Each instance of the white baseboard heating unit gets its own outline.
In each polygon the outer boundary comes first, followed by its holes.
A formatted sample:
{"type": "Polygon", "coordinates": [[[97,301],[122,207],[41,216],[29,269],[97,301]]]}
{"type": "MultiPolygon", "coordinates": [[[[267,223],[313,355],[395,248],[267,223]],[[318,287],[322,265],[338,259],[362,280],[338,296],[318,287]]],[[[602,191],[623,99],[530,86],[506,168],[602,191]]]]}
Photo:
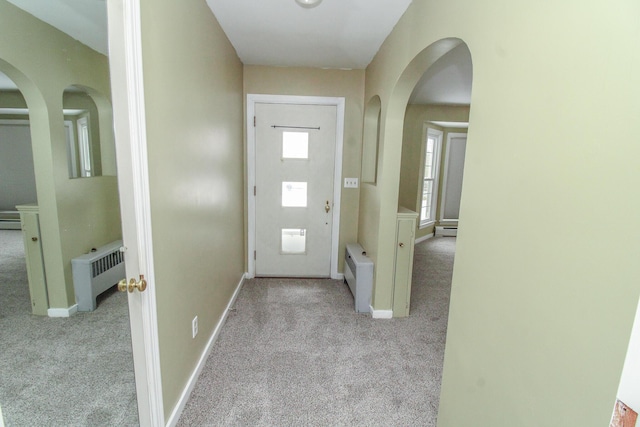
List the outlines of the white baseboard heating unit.
{"type": "Polygon", "coordinates": [[[99,248],[95,251],[72,259],[72,266],[74,286],[78,311],[92,311],[96,309],[96,297],[126,277],[124,259],[124,254],[119,250],[122,246],[122,241],[116,241],[99,248]]]}
{"type": "Polygon", "coordinates": [[[355,311],[359,313],[369,313],[370,311],[372,289],[373,277],[373,263],[360,245],[356,243],[346,244],[344,277],[354,297],[355,303],[355,311]]]}

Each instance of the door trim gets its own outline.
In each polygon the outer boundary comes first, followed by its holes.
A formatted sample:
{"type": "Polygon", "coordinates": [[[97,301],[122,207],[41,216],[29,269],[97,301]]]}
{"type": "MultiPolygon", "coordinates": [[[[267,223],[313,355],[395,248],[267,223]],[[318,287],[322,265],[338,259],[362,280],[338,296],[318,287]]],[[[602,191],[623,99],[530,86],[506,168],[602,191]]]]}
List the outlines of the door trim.
{"type": "Polygon", "coordinates": [[[110,70],[119,190],[127,277],[137,277],[143,273],[150,285],[145,292],[129,293],[128,300],[139,419],[141,426],[157,426],[165,424],[160,364],[156,298],[152,241],[146,129],[141,45],[140,6],[138,1],[114,0],[107,2],[110,70]]]}
{"type": "Polygon", "coordinates": [[[256,216],[255,196],[253,190],[256,183],[256,161],[255,157],[256,149],[256,134],[254,125],[255,107],[257,103],[275,104],[320,105],[336,106],[336,128],[334,170],[333,208],[330,274],[332,279],[337,279],[341,277],[338,272],[338,255],[340,220],[340,210],[343,148],[345,97],[326,97],[304,96],[247,94],[247,112],[246,119],[247,139],[246,143],[247,191],[247,256],[248,278],[255,278],[255,261],[253,255],[255,250],[256,216]]]}

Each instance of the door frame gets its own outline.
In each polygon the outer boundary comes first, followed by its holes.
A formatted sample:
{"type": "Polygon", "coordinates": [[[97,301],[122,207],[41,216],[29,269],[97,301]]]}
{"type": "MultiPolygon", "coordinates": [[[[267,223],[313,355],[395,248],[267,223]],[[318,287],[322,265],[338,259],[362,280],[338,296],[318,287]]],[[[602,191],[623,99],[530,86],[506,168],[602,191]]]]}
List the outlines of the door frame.
{"type": "Polygon", "coordinates": [[[345,104],[345,97],[327,97],[280,95],[247,94],[246,132],[247,136],[246,146],[247,192],[247,258],[248,278],[255,278],[255,260],[253,255],[255,250],[256,220],[256,208],[254,190],[256,183],[256,134],[254,125],[255,107],[257,103],[274,104],[319,105],[336,106],[336,125],[334,173],[333,205],[330,274],[332,279],[340,279],[341,277],[338,272],[338,251],[339,243],[341,186],[342,172],[344,124],[345,104]]]}
{"type": "Polygon", "coordinates": [[[137,278],[143,274],[149,285],[146,291],[129,293],[128,298],[133,357],[139,420],[142,427],[165,425],[160,362],[151,221],[143,76],[142,68],[140,2],[125,0],[109,0],[107,4],[108,22],[109,56],[118,183],[122,222],[123,242],[127,276],[137,278]]]}

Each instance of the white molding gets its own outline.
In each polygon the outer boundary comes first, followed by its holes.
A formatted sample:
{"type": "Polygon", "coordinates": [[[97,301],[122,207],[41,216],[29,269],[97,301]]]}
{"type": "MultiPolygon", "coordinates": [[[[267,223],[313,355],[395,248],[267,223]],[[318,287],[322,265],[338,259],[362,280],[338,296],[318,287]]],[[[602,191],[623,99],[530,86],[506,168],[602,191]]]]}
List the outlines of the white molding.
{"type": "Polygon", "coordinates": [[[247,205],[248,219],[247,251],[248,261],[248,278],[255,278],[255,261],[253,255],[255,248],[255,197],[252,190],[256,184],[255,171],[256,166],[255,155],[255,128],[253,124],[256,103],[314,105],[331,105],[336,106],[336,138],[334,168],[334,182],[331,257],[330,274],[332,279],[339,279],[338,267],[339,253],[338,255],[340,222],[342,179],[342,171],[345,105],[345,97],[337,97],[297,96],[281,95],[247,94],[247,105],[246,122],[247,138],[246,143],[247,151],[247,195],[248,201],[247,205]]]}
{"type": "Polygon", "coordinates": [[[201,373],[212,350],[214,345],[218,338],[225,323],[229,313],[235,302],[248,274],[244,272],[224,312],[220,318],[204,350],[181,395],[176,406],[169,417],[166,425],[172,427],[177,424],[201,373]]]}
{"type": "Polygon", "coordinates": [[[371,306],[370,305],[370,310],[372,318],[375,319],[392,319],[393,317],[393,310],[376,310],[371,306]]]}
{"type": "Polygon", "coordinates": [[[342,273],[337,273],[336,277],[333,279],[338,280],[344,280],[344,274],[342,273]]]}
{"type": "Polygon", "coordinates": [[[435,219],[437,215],[437,206],[439,187],[439,182],[441,163],[441,156],[444,133],[440,130],[429,127],[429,123],[423,123],[423,132],[421,154],[421,161],[419,179],[419,192],[417,196],[418,228],[422,228],[427,227],[435,223],[435,219]],[[433,180],[432,207],[430,215],[431,219],[423,221],[421,217],[422,205],[422,198],[424,190],[424,174],[426,150],[426,144],[429,136],[436,137],[435,157],[434,162],[435,176],[433,180]]]}
{"type": "Polygon", "coordinates": [[[48,317],[55,318],[67,318],[72,316],[76,314],[78,310],[77,303],[68,308],[49,308],[47,311],[48,317]]]}
{"type": "Polygon", "coordinates": [[[430,239],[434,237],[434,236],[433,232],[432,234],[429,234],[416,239],[415,240],[415,244],[417,244],[430,239]]]}
{"type": "Polygon", "coordinates": [[[146,122],[141,33],[140,1],[111,0],[107,2],[109,27],[109,50],[111,83],[114,106],[114,122],[122,217],[124,244],[129,246],[129,253],[124,253],[127,260],[127,273],[132,277],[143,274],[149,285],[146,291],[129,293],[128,298],[132,333],[133,363],[135,372],[139,419],[141,426],[163,426],[165,422],[160,363],[154,265],[151,226],[147,147],[146,122]]]}

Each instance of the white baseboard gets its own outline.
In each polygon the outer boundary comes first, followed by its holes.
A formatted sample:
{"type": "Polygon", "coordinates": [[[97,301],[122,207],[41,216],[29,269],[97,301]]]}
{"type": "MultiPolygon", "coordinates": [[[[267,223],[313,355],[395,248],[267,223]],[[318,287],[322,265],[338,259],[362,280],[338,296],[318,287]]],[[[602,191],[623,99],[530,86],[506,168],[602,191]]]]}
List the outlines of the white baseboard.
{"type": "Polygon", "coordinates": [[[334,277],[331,279],[338,280],[344,280],[344,274],[342,273],[337,273],[335,277],[334,277]]]}
{"type": "Polygon", "coordinates": [[[370,307],[370,311],[373,319],[389,319],[393,318],[393,311],[391,310],[375,310],[371,305],[370,307]]]}
{"type": "Polygon", "coordinates": [[[224,312],[220,318],[199,360],[188,381],[186,386],[181,395],[177,405],[172,412],[166,424],[167,426],[174,427],[177,423],[191,394],[211,352],[215,343],[228,316],[229,311],[233,306],[242,287],[245,279],[249,274],[244,272],[224,312]]]}
{"type": "Polygon", "coordinates": [[[47,311],[48,317],[57,318],[65,318],[70,317],[76,314],[78,310],[78,306],[79,305],[75,304],[68,308],[49,308],[47,311]]]}
{"type": "Polygon", "coordinates": [[[434,238],[434,234],[430,234],[426,235],[416,239],[415,242],[415,244],[417,244],[432,238],[433,236],[434,238]]]}

